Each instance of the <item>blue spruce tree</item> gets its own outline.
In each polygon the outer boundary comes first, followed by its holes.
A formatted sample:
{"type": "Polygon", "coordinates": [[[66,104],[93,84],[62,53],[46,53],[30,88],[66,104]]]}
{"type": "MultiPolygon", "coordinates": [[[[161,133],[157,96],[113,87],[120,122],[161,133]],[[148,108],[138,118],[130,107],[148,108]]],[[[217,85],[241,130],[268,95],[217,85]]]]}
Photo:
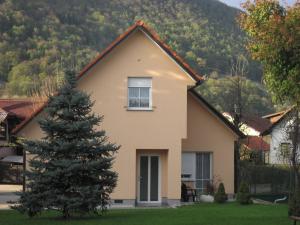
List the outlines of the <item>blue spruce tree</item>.
{"type": "Polygon", "coordinates": [[[49,102],[45,110],[46,116],[39,121],[40,126],[46,136],[41,140],[29,140],[25,142],[24,147],[27,152],[35,156],[29,163],[31,170],[26,172],[26,192],[22,193],[19,201],[15,208],[21,212],[26,213],[30,216],[34,216],[40,213],[45,209],[50,209],[59,210],[62,214],[64,218],[68,218],[74,214],[84,214],[92,212],[102,212],[106,209],[109,202],[109,196],[116,185],[117,175],[112,169],[112,164],[116,151],[120,148],[116,144],[108,143],[105,131],[97,129],[103,118],[92,113],[92,109],[93,103],[90,99],[89,95],[76,89],[76,78],[73,72],[66,72],[65,83],[56,96],[50,97],[49,102]]]}

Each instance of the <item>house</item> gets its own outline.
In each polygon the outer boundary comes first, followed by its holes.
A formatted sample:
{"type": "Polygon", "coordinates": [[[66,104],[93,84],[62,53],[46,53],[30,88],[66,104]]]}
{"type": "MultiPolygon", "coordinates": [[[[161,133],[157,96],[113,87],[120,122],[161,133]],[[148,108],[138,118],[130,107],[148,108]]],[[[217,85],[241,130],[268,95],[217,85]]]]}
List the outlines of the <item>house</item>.
{"type": "Polygon", "coordinates": [[[0,183],[22,183],[21,173],[23,169],[23,150],[17,147],[13,147],[15,142],[13,134],[15,130],[22,126],[25,121],[31,116],[34,111],[41,107],[42,103],[28,99],[0,99],[0,162],[1,168],[0,179],[0,183]]]}
{"type": "MultiPolygon", "coordinates": [[[[241,119],[241,123],[240,130],[247,136],[242,141],[241,155],[242,159],[253,160],[258,163],[269,163],[269,159],[270,147],[269,143],[260,135],[273,124],[268,119],[255,115],[243,115],[241,119]]],[[[222,113],[227,119],[233,123],[233,116],[227,112],[222,113]]]]}
{"type": "Polygon", "coordinates": [[[272,125],[261,134],[261,135],[264,139],[270,143],[270,164],[285,164],[289,163],[287,157],[286,157],[289,153],[291,150],[291,143],[292,143],[289,137],[289,125],[293,117],[293,113],[295,112],[293,107],[283,111],[268,115],[267,115],[262,118],[268,119],[271,123],[272,125]]]}
{"type": "MultiPolygon", "coordinates": [[[[242,133],[238,130],[222,115],[200,96],[195,87],[201,84],[203,78],[197,74],[172,50],[165,43],[161,41],[156,33],[142,22],[138,21],[110,45],[94,60],[81,71],[78,76],[78,88],[90,94],[95,103],[93,108],[94,112],[100,115],[104,115],[104,120],[101,126],[107,133],[110,141],[121,145],[121,149],[117,153],[113,168],[118,174],[117,186],[112,195],[112,203],[121,206],[148,205],[176,205],[180,204],[182,181],[189,181],[200,193],[205,191],[207,184],[217,177],[225,184],[226,191],[230,194],[234,194],[234,143],[242,133]]],[[[41,139],[43,134],[37,122],[44,114],[42,106],[13,131],[14,135],[20,136],[28,139],[41,139]]],[[[28,159],[33,156],[27,155],[28,159]]]]}

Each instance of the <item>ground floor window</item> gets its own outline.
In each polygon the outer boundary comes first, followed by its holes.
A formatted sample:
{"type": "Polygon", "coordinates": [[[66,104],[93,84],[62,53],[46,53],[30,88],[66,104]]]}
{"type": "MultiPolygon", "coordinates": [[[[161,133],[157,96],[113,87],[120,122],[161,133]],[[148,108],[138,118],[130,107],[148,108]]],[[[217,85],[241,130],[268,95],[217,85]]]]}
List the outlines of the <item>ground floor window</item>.
{"type": "Polygon", "coordinates": [[[182,180],[188,187],[189,188],[193,189],[197,189],[197,191],[201,193],[205,193],[208,186],[212,181],[212,154],[209,152],[188,152],[182,154],[182,180]]]}

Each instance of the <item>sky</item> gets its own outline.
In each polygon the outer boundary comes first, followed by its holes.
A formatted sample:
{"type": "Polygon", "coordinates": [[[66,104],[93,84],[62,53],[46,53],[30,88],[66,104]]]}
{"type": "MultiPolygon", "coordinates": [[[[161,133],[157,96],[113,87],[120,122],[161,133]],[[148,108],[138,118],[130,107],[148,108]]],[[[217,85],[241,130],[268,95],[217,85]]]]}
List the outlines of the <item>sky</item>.
{"type": "MultiPolygon", "coordinates": [[[[240,8],[240,4],[246,0],[218,0],[225,3],[228,5],[233,6],[239,8],[240,8]]],[[[295,0],[281,0],[282,3],[286,3],[285,2],[290,5],[291,4],[295,3],[297,1],[295,0]]]]}

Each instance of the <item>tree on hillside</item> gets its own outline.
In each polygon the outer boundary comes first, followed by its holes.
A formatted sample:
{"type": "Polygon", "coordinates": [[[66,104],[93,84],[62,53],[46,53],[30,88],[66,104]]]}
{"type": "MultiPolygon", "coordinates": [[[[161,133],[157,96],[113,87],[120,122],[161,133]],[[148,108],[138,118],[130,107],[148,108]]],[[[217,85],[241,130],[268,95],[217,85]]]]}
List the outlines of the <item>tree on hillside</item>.
{"type": "MultiPolygon", "coordinates": [[[[295,106],[295,113],[290,125],[290,135],[292,142],[291,152],[290,156],[291,168],[293,172],[294,184],[291,188],[291,197],[296,196],[300,185],[300,175],[299,171],[300,157],[299,153],[300,139],[300,120],[299,116],[300,104],[300,29],[300,2],[296,3],[294,6],[287,8],[282,7],[277,0],[256,0],[253,2],[249,0],[244,4],[245,13],[240,16],[240,21],[241,27],[245,30],[249,37],[248,48],[253,58],[262,62],[264,71],[264,79],[274,99],[282,103],[288,103],[295,106]]],[[[300,210],[293,210],[290,212],[296,216],[300,216],[300,210]]],[[[300,205],[299,198],[295,198],[298,205],[300,205]]],[[[291,206],[293,209],[298,207],[291,206]]]]}
{"type": "Polygon", "coordinates": [[[91,102],[89,95],[76,89],[76,79],[73,73],[67,72],[63,87],[59,90],[57,95],[50,97],[49,102],[45,110],[46,116],[39,121],[40,126],[46,136],[41,140],[27,140],[24,147],[27,152],[35,157],[28,163],[31,170],[26,173],[26,191],[21,196],[19,204],[14,207],[23,213],[27,213],[30,216],[34,216],[46,209],[58,210],[62,213],[64,218],[68,218],[75,213],[83,214],[100,210],[105,210],[109,202],[109,196],[116,185],[117,175],[112,169],[113,156],[120,147],[107,141],[105,131],[97,129],[103,118],[92,113],[93,102],[91,102]]]}
{"type": "MultiPolygon", "coordinates": [[[[199,86],[198,90],[205,99],[209,102],[217,109],[221,112],[229,112],[232,114],[239,111],[240,114],[247,113],[262,116],[273,112],[274,110],[270,96],[262,85],[256,82],[254,82],[246,78],[246,76],[238,76],[236,72],[232,71],[231,74],[225,77],[219,77],[216,73],[209,76],[205,83],[199,86]]],[[[234,64],[232,64],[232,67],[235,67],[234,64]]]]}

